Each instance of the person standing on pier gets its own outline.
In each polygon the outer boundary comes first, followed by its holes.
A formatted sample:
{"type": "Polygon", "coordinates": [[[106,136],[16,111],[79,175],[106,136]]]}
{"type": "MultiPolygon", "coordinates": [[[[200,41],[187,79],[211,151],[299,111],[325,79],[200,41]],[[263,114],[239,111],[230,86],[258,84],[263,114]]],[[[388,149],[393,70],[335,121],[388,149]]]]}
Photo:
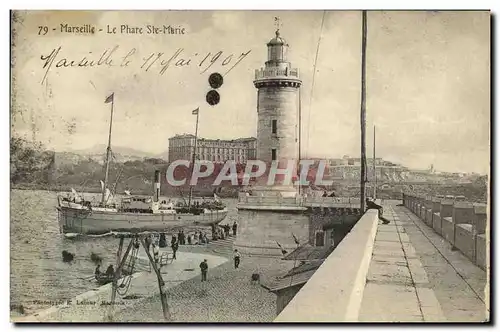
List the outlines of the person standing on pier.
{"type": "Polygon", "coordinates": [[[171,246],[173,253],[173,259],[176,259],[176,253],[178,249],[179,245],[178,242],[173,242],[171,246]]]}
{"type": "Polygon", "coordinates": [[[152,242],[151,235],[147,235],[145,239],[146,248],[149,253],[150,251],[150,247],[152,242]]]}
{"type": "Polygon", "coordinates": [[[212,224],[211,227],[212,236],[212,240],[215,241],[218,239],[218,230],[216,228],[215,224],[212,224]]]}
{"type": "Polygon", "coordinates": [[[185,235],[183,230],[181,230],[180,235],[179,244],[181,245],[185,245],[186,243],[185,235]]]}
{"type": "Polygon", "coordinates": [[[160,233],[159,247],[163,248],[167,247],[167,244],[166,237],[165,233],[160,233]]]}
{"type": "Polygon", "coordinates": [[[106,275],[109,277],[113,277],[114,275],[114,269],[113,265],[109,265],[106,271],[106,275]]]}
{"type": "Polygon", "coordinates": [[[101,274],[100,269],[100,264],[98,264],[95,270],[95,276],[97,279],[100,275],[101,274]]]}
{"type": "Polygon", "coordinates": [[[178,233],[177,239],[180,245],[181,243],[182,245],[182,234],[180,230],[178,233]]]}
{"type": "Polygon", "coordinates": [[[200,263],[200,267],[201,271],[202,279],[201,281],[207,281],[207,274],[208,268],[207,259],[204,259],[204,261],[200,263]]]}
{"type": "Polygon", "coordinates": [[[240,262],[241,257],[240,254],[236,248],[234,251],[234,256],[233,254],[234,259],[234,263],[235,269],[238,269],[240,262]]]}
{"type": "Polygon", "coordinates": [[[237,229],[237,225],[236,222],[234,222],[232,228],[233,232],[233,236],[236,236],[237,229]]]}

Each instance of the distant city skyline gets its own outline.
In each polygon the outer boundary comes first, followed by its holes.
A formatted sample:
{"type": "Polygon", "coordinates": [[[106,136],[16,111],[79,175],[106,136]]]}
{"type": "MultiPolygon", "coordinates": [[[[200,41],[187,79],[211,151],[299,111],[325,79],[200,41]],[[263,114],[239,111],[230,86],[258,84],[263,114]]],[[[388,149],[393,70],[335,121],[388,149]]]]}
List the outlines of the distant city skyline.
{"type": "MultiPolygon", "coordinates": [[[[437,173],[449,173],[476,174],[487,175],[487,173],[473,172],[449,171],[432,168],[430,164],[426,167],[408,167],[407,165],[400,163],[394,161],[380,156],[376,156],[376,160],[382,160],[385,162],[393,163],[396,165],[401,166],[407,168],[412,171],[422,171],[431,170],[437,173]]],[[[132,150],[127,152],[127,154],[133,153],[134,151],[141,154],[135,157],[152,158],[158,158],[163,157],[167,162],[168,158],[168,149],[160,153],[155,153],[133,149],[128,147],[120,146],[115,146],[115,148],[120,150],[123,149],[132,150]],[[143,155],[147,153],[147,156],[143,155]]],[[[96,145],[87,149],[77,150],[54,150],[55,152],[64,153],[71,153],[80,154],[85,151],[94,150],[91,152],[105,156],[105,144],[99,144],[101,145],[96,145]],[[97,148],[100,147],[104,148],[100,151],[96,151],[92,148],[97,148]]],[[[329,157],[323,156],[314,156],[306,157],[314,160],[340,160],[345,158],[354,159],[359,159],[359,156],[355,156],[349,155],[343,154],[345,155],[329,157]]],[[[368,168],[370,169],[372,157],[367,155],[368,168]]],[[[307,159],[305,157],[302,159],[307,159]]]]}
{"type": "MultiPolygon", "coordinates": [[[[244,12],[110,12],[80,13],[82,22],[90,20],[100,26],[126,21],[130,24],[177,22],[185,26],[188,34],[180,36],[148,36],[118,35],[95,38],[85,36],[63,35],[39,37],[29,29],[20,30],[14,56],[16,84],[12,133],[40,141],[55,151],[80,150],[107,143],[110,105],[103,102],[110,93],[116,93],[112,145],[128,147],[157,155],[168,150],[168,138],[178,133],[194,133],[195,120],[191,112],[200,106],[199,136],[226,139],[256,136],[256,108],[257,92],[252,83],[255,69],[261,68],[266,58],[266,44],[274,35],[274,16],[280,16],[282,24],[281,34],[290,45],[289,61],[299,69],[302,80],[302,156],[341,157],[345,154],[358,157],[360,141],[359,124],[361,11],[326,12],[322,31],[322,11],[244,12]],[[61,46],[60,56],[75,60],[116,46],[116,63],[132,49],[137,49],[136,66],[120,68],[52,68],[43,85],[40,84],[46,72],[40,59],[61,46]],[[169,56],[182,48],[184,56],[200,63],[200,54],[223,52],[220,60],[201,75],[197,65],[184,68],[171,67],[162,75],[158,66],[146,72],[137,65],[154,52],[163,52],[169,56]],[[209,107],[204,100],[208,86],[207,77],[213,71],[227,71],[219,63],[230,54],[235,58],[250,50],[249,54],[225,76],[225,82],[221,89],[221,104],[209,107]],[[320,38],[313,88],[314,66],[320,38]]],[[[367,77],[367,154],[371,155],[373,126],[377,125],[377,156],[415,169],[425,169],[431,164],[440,171],[489,173],[490,85],[490,12],[413,12],[375,11],[368,14],[367,77]]],[[[29,28],[44,13],[40,12],[27,17],[24,25],[29,28]]]]}

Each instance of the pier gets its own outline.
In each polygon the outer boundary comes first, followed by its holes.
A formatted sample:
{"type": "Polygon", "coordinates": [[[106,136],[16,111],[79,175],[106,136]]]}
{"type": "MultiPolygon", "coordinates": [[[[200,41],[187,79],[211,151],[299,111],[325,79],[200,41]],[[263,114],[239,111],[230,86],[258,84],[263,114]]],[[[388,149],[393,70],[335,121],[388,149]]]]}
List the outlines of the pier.
{"type": "Polygon", "coordinates": [[[387,225],[380,224],[375,210],[368,210],[349,233],[278,315],[274,322],[481,322],[489,320],[489,262],[486,223],[486,210],[484,204],[475,206],[443,199],[405,195],[404,204],[399,201],[387,201],[384,205],[384,214],[391,222],[387,225]],[[440,213],[430,213],[436,209],[451,217],[445,217],[450,225],[447,232],[440,223],[440,213]],[[430,207],[433,201],[433,208],[425,208],[425,204],[430,207]],[[471,249],[474,242],[476,250],[471,249]]]}

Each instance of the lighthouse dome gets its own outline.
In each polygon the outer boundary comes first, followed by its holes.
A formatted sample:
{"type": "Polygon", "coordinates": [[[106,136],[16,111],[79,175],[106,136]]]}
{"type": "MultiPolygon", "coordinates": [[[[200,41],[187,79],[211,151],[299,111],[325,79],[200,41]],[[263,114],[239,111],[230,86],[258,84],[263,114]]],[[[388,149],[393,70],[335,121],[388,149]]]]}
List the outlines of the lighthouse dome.
{"type": "Polygon", "coordinates": [[[280,34],[279,30],[276,30],[275,34],[277,35],[274,38],[269,41],[268,46],[275,45],[287,45],[286,40],[280,36],[280,34]]]}

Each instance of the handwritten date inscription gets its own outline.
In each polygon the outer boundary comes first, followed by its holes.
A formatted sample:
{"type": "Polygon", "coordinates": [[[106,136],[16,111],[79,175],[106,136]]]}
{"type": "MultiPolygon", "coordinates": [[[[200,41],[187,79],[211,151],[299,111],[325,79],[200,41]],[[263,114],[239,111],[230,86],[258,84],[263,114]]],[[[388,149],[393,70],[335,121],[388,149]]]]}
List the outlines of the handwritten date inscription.
{"type": "Polygon", "coordinates": [[[77,59],[65,57],[62,52],[62,46],[54,49],[49,53],[40,57],[44,71],[44,75],[41,82],[43,84],[51,72],[55,68],[70,68],[115,67],[122,68],[136,65],[138,69],[146,72],[151,71],[157,71],[160,75],[164,75],[170,67],[181,67],[198,66],[202,75],[215,64],[227,70],[222,75],[226,75],[251,53],[251,49],[240,54],[226,53],[222,51],[201,53],[196,53],[189,54],[182,48],[178,48],[174,53],[158,52],[152,52],[145,55],[147,56],[139,56],[137,48],[133,48],[120,55],[120,47],[116,46],[105,50],[97,55],[90,52],[86,55],[77,59]]]}

